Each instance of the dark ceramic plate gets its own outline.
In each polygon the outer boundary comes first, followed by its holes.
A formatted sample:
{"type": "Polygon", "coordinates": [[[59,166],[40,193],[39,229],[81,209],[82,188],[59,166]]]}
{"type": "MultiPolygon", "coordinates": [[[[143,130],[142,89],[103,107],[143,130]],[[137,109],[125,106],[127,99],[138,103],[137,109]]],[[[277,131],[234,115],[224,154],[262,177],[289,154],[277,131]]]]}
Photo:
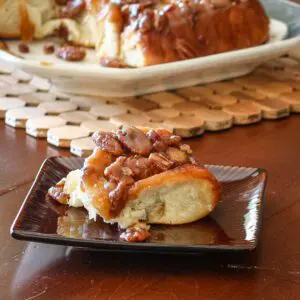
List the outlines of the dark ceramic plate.
{"type": "Polygon", "coordinates": [[[222,166],[210,165],[206,166],[217,178],[222,183],[223,191],[221,202],[210,216],[202,220],[190,224],[174,226],[160,225],[152,225],[151,230],[152,237],[145,243],[127,243],[119,240],[119,233],[117,227],[103,223],[99,220],[96,222],[88,220],[86,212],[80,208],[69,208],[50,200],[46,199],[47,190],[70,171],[82,167],[83,160],[79,158],[53,157],[45,161],[12,226],[11,233],[14,238],[24,240],[56,244],[60,244],[83,247],[91,247],[100,249],[155,252],[195,253],[205,251],[227,251],[252,250],[256,247],[261,223],[264,191],[266,183],[266,171],[256,168],[222,166]]]}

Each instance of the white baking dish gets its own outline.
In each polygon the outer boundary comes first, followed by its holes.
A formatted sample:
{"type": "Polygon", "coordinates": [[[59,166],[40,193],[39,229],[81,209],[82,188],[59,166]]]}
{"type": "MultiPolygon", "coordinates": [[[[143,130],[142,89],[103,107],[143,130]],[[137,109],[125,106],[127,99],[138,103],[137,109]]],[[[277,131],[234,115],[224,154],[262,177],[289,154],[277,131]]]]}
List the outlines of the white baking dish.
{"type": "MultiPolygon", "coordinates": [[[[87,59],[83,62],[65,62],[58,59],[53,55],[46,55],[42,52],[45,41],[38,41],[30,45],[30,53],[22,55],[23,59],[6,52],[0,50],[0,59],[28,72],[42,76],[51,79],[58,89],[62,91],[77,94],[97,95],[118,97],[131,96],[184,87],[204,83],[222,80],[244,75],[252,71],[255,67],[261,63],[284,54],[291,50],[295,45],[300,44],[300,37],[298,36],[284,40],[287,35],[288,30],[286,24],[272,19],[270,25],[270,40],[264,45],[241,50],[235,51],[177,62],[146,67],[133,69],[115,69],[102,67],[96,63],[95,51],[89,49],[87,59]]],[[[8,44],[13,53],[17,53],[18,41],[10,41],[8,44]]]]}

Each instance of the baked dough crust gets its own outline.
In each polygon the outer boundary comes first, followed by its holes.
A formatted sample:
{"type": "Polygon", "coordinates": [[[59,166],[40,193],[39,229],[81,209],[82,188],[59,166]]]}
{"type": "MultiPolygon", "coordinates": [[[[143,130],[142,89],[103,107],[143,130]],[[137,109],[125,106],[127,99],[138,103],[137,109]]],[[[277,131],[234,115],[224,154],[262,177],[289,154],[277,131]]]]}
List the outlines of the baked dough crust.
{"type": "MultiPolygon", "coordinates": [[[[144,221],[149,224],[186,224],[203,218],[213,211],[220,199],[221,191],[220,183],[216,179],[208,170],[195,165],[187,164],[152,176],[142,180],[137,181],[128,191],[128,200],[125,206],[117,217],[110,216],[111,206],[107,190],[104,188],[106,181],[101,177],[91,185],[73,196],[81,200],[92,218],[96,218],[95,213],[104,219],[107,223],[118,223],[121,228],[126,228],[132,226],[140,221],[144,221]],[[192,196],[188,195],[189,191],[192,191],[192,196]]],[[[66,179],[64,193],[71,195],[75,189],[79,190],[82,180],[82,175],[74,179],[70,172],[70,177],[66,179]],[[71,190],[69,186],[74,186],[71,190]]]]}
{"type": "Polygon", "coordinates": [[[258,0],[214,0],[190,1],[180,0],[175,2],[170,0],[159,1],[151,0],[134,2],[125,0],[116,1],[98,0],[100,1],[84,0],[85,8],[80,14],[70,18],[58,19],[59,6],[52,0],[0,0],[0,37],[7,38],[15,38],[20,37],[25,40],[39,39],[53,34],[62,24],[68,31],[68,40],[74,44],[96,49],[98,59],[104,66],[115,67],[140,67],[183,60],[251,47],[265,43],[269,37],[269,20],[262,6],[258,0]]]}

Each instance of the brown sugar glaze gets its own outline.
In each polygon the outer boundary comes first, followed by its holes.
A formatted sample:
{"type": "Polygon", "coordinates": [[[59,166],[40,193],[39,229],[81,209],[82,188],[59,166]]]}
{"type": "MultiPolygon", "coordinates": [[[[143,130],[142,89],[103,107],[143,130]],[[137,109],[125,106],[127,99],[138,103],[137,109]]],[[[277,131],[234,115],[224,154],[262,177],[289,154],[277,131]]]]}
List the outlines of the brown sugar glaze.
{"type": "MultiPolygon", "coordinates": [[[[93,11],[98,11],[97,17],[98,21],[107,20],[116,24],[121,35],[121,39],[125,41],[130,39],[137,33],[136,44],[140,45],[146,60],[146,65],[150,65],[187,59],[249,47],[261,44],[267,41],[269,33],[268,29],[269,21],[263,9],[257,0],[235,0],[169,1],[146,0],[142,1],[128,0],[104,1],[95,1],[89,0],[86,7],[93,11]]],[[[106,59],[100,62],[105,66],[106,59]]]]}
{"type": "Polygon", "coordinates": [[[117,217],[126,204],[129,189],[138,181],[185,164],[198,164],[192,155],[192,152],[189,146],[181,143],[181,138],[165,130],[150,130],[145,133],[140,129],[133,127],[123,127],[114,133],[98,131],[93,136],[96,147],[92,155],[86,159],[83,169],[83,183],[82,188],[93,188],[95,184],[99,184],[99,178],[102,178],[104,182],[103,186],[111,204],[109,213],[111,217],[117,217]]]}

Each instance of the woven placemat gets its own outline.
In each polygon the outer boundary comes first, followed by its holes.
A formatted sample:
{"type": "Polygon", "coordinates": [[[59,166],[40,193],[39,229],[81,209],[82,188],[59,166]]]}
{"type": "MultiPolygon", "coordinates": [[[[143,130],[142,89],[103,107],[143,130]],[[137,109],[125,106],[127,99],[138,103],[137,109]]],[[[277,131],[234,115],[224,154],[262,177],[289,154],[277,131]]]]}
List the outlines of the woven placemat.
{"type": "Polygon", "coordinates": [[[300,112],[300,62],[289,57],[283,57],[266,63],[250,75],[226,81],[199,86],[195,86],[172,91],[151,94],[136,98],[112,98],[106,97],[76,96],[58,91],[49,80],[35,76],[13,68],[0,62],[0,118],[4,119],[7,125],[26,130],[26,133],[36,138],[44,138],[53,146],[68,148],[75,156],[88,156],[92,151],[94,146],[91,140],[92,133],[99,129],[112,130],[121,124],[155,128],[165,128],[185,138],[201,135],[207,131],[216,131],[227,130],[236,125],[246,125],[260,122],[265,119],[279,119],[300,112]]]}

